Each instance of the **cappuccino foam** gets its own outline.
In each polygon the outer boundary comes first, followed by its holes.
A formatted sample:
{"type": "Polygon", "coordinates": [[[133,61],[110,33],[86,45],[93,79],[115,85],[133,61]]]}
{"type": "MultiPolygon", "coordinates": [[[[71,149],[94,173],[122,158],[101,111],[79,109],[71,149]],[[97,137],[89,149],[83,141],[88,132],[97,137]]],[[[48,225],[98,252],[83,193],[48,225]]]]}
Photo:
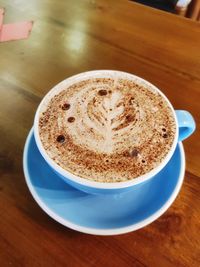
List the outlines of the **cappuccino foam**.
{"type": "Polygon", "coordinates": [[[118,76],[98,79],[97,77],[80,80],[57,91],[46,100],[40,109],[39,128],[39,133],[42,144],[48,155],[53,160],[64,169],[77,176],[94,181],[103,182],[120,182],[130,180],[147,173],[157,167],[168,154],[174,141],[176,130],[176,125],[173,113],[168,103],[165,99],[154,87],[149,84],[136,79],[126,78],[118,76]]]}

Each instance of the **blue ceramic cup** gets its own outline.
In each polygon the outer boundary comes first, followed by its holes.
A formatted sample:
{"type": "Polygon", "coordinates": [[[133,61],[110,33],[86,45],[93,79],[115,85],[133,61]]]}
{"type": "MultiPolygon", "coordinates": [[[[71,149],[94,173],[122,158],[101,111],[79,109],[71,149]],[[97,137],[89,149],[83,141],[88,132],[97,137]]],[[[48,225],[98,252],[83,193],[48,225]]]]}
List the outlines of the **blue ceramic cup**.
{"type": "Polygon", "coordinates": [[[48,94],[44,97],[39,106],[36,112],[34,123],[34,135],[37,146],[42,156],[52,169],[59,176],[66,182],[72,186],[78,189],[88,193],[95,194],[116,194],[126,192],[133,189],[137,185],[145,182],[153,178],[159,172],[163,169],[173,155],[178,142],[182,141],[188,137],[194,132],[195,128],[195,123],[193,118],[191,114],[184,110],[175,110],[167,98],[160,90],[150,83],[143,79],[134,75],[127,73],[118,71],[104,70],[100,70],[96,71],[92,71],[79,74],[71,77],[63,81],[50,90],[48,94]],[[172,111],[176,125],[176,131],[174,141],[172,145],[170,150],[166,156],[158,166],[149,172],[132,180],[129,180],[124,182],[106,183],[93,181],[82,178],[75,175],[66,170],[61,167],[54,161],[49,157],[44,148],[40,139],[39,132],[39,115],[43,106],[57,93],[77,82],[80,81],[93,78],[113,78],[117,76],[133,80],[136,80],[138,84],[149,86],[154,88],[168,103],[172,111]]]}

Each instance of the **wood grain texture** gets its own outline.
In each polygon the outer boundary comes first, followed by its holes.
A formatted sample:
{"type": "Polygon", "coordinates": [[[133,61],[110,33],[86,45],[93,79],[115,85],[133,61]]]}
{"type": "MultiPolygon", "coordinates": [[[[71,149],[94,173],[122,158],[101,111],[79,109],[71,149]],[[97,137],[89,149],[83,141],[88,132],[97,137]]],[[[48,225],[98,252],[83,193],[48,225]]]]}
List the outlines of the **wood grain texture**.
{"type": "Polygon", "coordinates": [[[196,267],[200,266],[200,134],[199,130],[200,118],[200,30],[199,23],[124,0],[117,1],[111,0],[96,1],[92,0],[55,1],[51,0],[20,1],[2,0],[1,5],[6,8],[5,22],[11,22],[34,19],[35,23],[29,40],[0,44],[0,211],[0,266],[32,266],[37,267],[42,266],[81,266],[117,266],[127,266],[196,267]],[[60,225],[47,216],[33,200],[26,186],[22,169],[22,155],[25,139],[32,124],[36,108],[44,94],[58,82],[73,74],[94,69],[111,69],[127,71],[143,77],[158,86],[169,98],[176,109],[187,109],[194,115],[197,125],[197,129],[194,135],[184,142],[186,157],[187,169],[183,186],[179,195],[170,209],[156,221],[147,227],[138,231],[120,236],[108,237],[102,237],[92,236],[75,232],[60,225]]]}

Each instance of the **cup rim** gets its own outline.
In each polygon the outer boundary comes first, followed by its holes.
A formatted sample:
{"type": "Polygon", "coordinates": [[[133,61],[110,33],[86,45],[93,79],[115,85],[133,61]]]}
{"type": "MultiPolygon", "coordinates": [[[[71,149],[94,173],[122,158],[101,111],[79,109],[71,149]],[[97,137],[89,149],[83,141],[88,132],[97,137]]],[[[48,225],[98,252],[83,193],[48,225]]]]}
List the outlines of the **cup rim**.
{"type": "Polygon", "coordinates": [[[158,89],[155,85],[136,75],[129,73],[121,71],[113,70],[94,70],[80,73],[69,77],[65,79],[57,84],[52,88],[48,92],[43,98],[40,103],[36,111],[34,119],[34,125],[33,127],[34,131],[34,135],[37,146],[41,154],[45,160],[54,170],[65,178],[67,183],[68,179],[74,182],[91,188],[100,189],[118,189],[130,187],[146,181],[154,176],[162,170],[168,162],[172,156],[175,150],[176,146],[178,142],[178,122],[176,116],[175,111],[172,105],[168,99],[160,89],[158,89]],[[59,89],[66,88],[66,83],[70,84],[77,80],[83,80],[84,76],[87,79],[94,76],[103,77],[107,76],[108,77],[117,75],[121,74],[119,75],[127,76],[156,90],[165,100],[168,104],[174,116],[176,127],[176,131],[173,143],[170,150],[166,156],[158,166],[149,172],[145,173],[145,174],[131,180],[120,182],[113,182],[109,183],[93,181],[76,175],[64,169],[60,166],[49,156],[44,148],[40,139],[39,132],[39,120],[40,110],[47,98],[51,98],[51,94],[59,89]]]}

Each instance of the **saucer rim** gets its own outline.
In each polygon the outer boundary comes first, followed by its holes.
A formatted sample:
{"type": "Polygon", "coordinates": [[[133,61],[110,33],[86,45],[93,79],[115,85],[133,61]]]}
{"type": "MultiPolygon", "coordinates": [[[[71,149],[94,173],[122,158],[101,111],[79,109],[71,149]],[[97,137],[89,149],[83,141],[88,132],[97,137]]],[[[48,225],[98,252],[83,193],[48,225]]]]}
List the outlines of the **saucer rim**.
{"type": "Polygon", "coordinates": [[[63,225],[69,228],[83,233],[95,235],[103,235],[101,236],[116,235],[123,234],[138,230],[148,225],[160,217],[172,204],[176,198],[181,188],[184,179],[185,169],[185,154],[182,142],[177,142],[180,150],[180,158],[181,164],[179,177],[176,185],[172,193],[162,207],[153,214],[140,222],[134,223],[128,226],[110,229],[101,229],[83,226],[73,223],[66,219],[64,219],[53,211],[44,203],[42,199],[38,194],[31,182],[28,169],[28,163],[27,158],[30,145],[30,141],[33,135],[33,128],[31,128],[25,142],[24,150],[23,155],[23,169],[26,183],[32,196],[37,203],[44,212],[48,214],[51,218],[63,225]]]}

